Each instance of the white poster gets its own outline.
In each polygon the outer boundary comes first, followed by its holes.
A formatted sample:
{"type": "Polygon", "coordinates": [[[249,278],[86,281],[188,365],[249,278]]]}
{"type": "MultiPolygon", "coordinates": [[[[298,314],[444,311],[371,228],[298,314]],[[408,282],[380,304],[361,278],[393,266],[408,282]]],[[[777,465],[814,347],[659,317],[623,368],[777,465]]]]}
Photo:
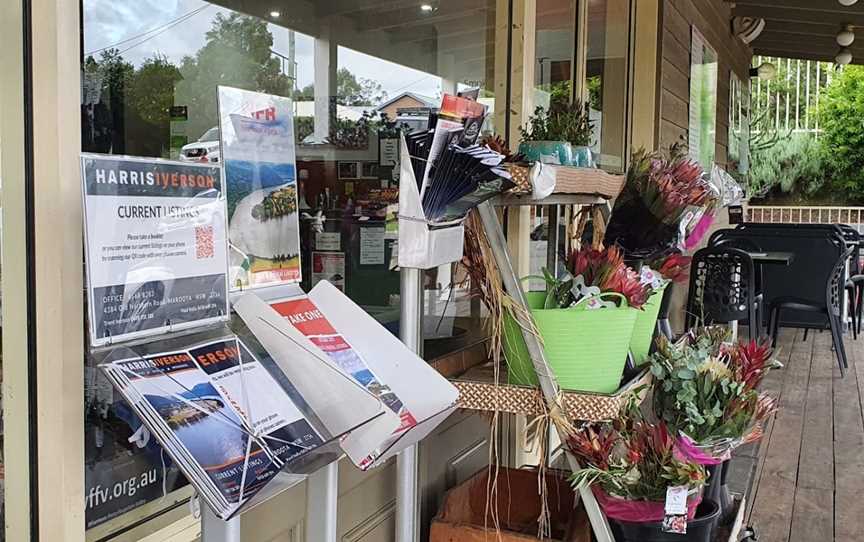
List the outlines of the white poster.
{"type": "Polygon", "coordinates": [[[94,346],[196,326],[228,318],[225,196],[219,168],[211,165],[82,153],[81,161],[84,202],[90,339],[94,346]]]}
{"type": "Polygon", "coordinates": [[[229,255],[231,289],[239,289],[299,282],[301,278],[298,206],[296,178],[292,101],[286,98],[227,87],[218,87],[221,147],[227,189],[230,250],[229,255]]]}
{"type": "Polygon", "coordinates": [[[345,292],[345,254],[332,252],[312,252],[312,285],[313,287],[323,280],[329,281],[341,291],[345,292]]]}
{"type": "Polygon", "coordinates": [[[319,232],[315,234],[315,249],[322,251],[341,251],[341,232],[319,232]]]}
{"type": "Polygon", "coordinates": [[[385,227],[360,227],[360,265],[383,265],[385,262],[385,227]]]}

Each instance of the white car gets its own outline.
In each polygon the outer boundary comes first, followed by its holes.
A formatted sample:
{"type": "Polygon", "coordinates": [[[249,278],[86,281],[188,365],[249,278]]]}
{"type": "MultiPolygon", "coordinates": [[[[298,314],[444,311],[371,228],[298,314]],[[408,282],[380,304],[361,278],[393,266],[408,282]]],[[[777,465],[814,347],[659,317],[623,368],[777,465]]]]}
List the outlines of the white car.
{"type": "Polygon", "coordinates": [[[181,148],[179,159],[183,161],[210,162],[220,162],[219,133],[219,127],[213,127],[205,132],[197,141],[186,145],[181,148]]]}

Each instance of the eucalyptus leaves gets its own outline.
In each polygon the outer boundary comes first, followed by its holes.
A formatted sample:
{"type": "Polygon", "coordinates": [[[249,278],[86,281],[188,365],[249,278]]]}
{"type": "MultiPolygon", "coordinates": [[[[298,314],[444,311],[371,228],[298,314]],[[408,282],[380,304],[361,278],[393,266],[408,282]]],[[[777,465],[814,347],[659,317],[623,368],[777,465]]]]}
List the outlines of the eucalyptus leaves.
{"type": "Polygon", "coordinates": [[[767,371],[780,365],[772,357],[773,352],[767,345],[752,341],[728,345],[724,343],[728,333],[724,328],[699,328],[674,345],[661,338],[657,351],[650,359],[652,372],[657,382],[654,394],[654,408],[656,415],[674,431],[687,437],[700,447],[708,447],[723,443],[733,447],[738,443],[757,439],[761,434],[761,424],[776,409],[774,400],[756,389],[767,371]]]}

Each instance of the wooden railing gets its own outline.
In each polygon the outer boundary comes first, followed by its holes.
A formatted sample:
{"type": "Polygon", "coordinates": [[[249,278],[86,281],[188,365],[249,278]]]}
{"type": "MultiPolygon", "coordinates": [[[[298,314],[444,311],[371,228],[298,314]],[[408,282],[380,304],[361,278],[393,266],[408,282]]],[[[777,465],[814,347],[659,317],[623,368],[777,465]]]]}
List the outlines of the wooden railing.
{"type": "Polygon", "coordinates": [[[745,211],[745,220],[749,222],[768,223],[841,223],[857,227],[860,231],[864,230],[864,207],[814,206],[746,206],[745,211]]]}

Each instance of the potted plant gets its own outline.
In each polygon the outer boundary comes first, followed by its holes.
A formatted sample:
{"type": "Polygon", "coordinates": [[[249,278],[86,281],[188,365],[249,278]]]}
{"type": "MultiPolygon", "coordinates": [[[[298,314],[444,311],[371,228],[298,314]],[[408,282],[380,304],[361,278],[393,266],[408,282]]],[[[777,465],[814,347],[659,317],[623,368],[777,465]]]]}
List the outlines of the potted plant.
{"type": "Polygon", "coordinates": [[[729,333],[723,328],[713,327],[694,330],[675,345],[661,337],[657,352],[651,356],[651,370],[657,382],[653,400],[655,415],[665,423],[676,436],[676,447],[682,456],[709,467],[711,476],[708,494],[729,507],[728,494],[723,491],[720,473],[736,447],[761,438],[763,424],[776,409],[775,399],[757,389],[767,371],[779,366],[769,345],[753,340],[732,345],[725,343],[729,333]]]}
{"type": "MultiPolygon", "coordinates": [[[[545,291],[528,292],[526,296],[536,330],[542,340],[545,354],[559,384],[565,389],[607,393],[616,391],[620,383],[638,310],[646,302],[648,290],[634,271],[625,265],[620,251],[614,247],[604,250],[584,249],[573,254],[569,263],[569,274],[559,278],[544,270],[545,291]]],[[[508,379],[511,384],[537,385],[538,381],[522,335],[522,329],[531,329],[532,324],[511,311],[504,316],[503,348],[508,365],[508,379]]]]}
{"type": "Polygon", "coordinates": [[[580,101],[569,102],[563,99],[554,99],[547,109],[539,105],[529,119],[527,126],[520,127],[521,141],[518,151],[530,161],[584,167],[596,167],[590,149],[591,140],[593,133],[593,124],[589,117],[589,107],[580,101]]]}
{"type": "Polygon", "coordinates": [[[568,442],[570,450],[584,467],[573,474],[572,481],[577,488],[589,486],[609,519],[617,540],[647,542],[673,540],[708,542],[711,538],[720,511],[715,502],[706,502],[700,507],[702,492],[707,476],[703,466],[676,455],[675,438],[663,424],[651,424],[644,418],[634,397],[622,411],[622,415],[611,423],[590,425],[575,433],[568,442]],[[664,531],[665,503],[670,488],[679,488],[687,494],[687,536],[671,535],[664,531]]]}

